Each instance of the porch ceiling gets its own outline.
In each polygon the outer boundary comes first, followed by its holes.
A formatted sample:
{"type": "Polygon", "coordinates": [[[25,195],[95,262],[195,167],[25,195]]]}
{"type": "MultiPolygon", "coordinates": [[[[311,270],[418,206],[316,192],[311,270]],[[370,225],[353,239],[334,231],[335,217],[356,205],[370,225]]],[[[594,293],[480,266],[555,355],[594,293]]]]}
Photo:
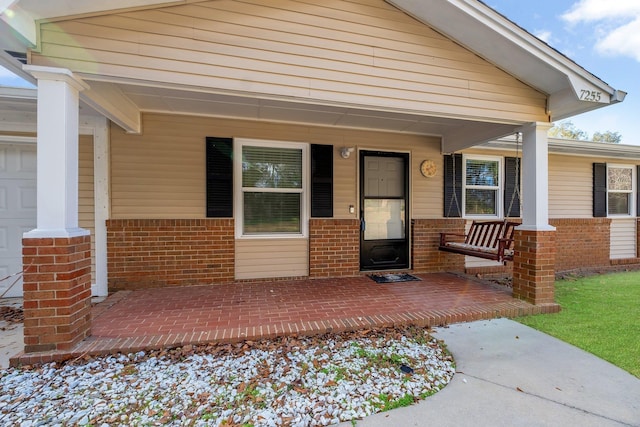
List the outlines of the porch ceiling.
{"type": "Polygon", "coordinates": [[[153,112],[212,116],[289,123],[298,123],[323,126],[329,126],[397,132],[401,132],[445,137],[457,133],[462,129],[468,129],[477,132],[483,127],[504,136],[514,131],[516,125],[484,124],[473,121],[442,117],[433,117],[417,114],[361,108],[354,106],[319,104],[314,104],[293,99],[281,99],[263,98],[238,94],[183,90],[178,88],[153,87],[129,84],[119,84],[118,87],[124,96],[132,101],[142,112],[153,112]]]}
{"type": "MultiPolygon", "coordinates": [[[[94,104],[97,98],[107,96],[105,88],[118,93],[118,98],[125,101],[130,111],[221,117],[273,122],[409,133],[443,137],[443,151],[447,152],[467,147],[473,140],[473,145],[515,132],[517,124],[496,124],[442,117],[431,117],[418,114],[367,109],[348,106],[312,104],[294,100],[261,98],[236,94],[227,94],[207,92],[202,89],[196,91],[179,88],[156,87],[126,83],[111,83],[88,81],[92,93],[81,102],[80,108],[83,115],[105,115],[126,129],[128,124],[136,121],[129,118],[128,123],[118,123],[118,117],[125,117],[126,113],[118,114],[114,109],[123,109],[123,104],[111,99],[112,110],[100,111],[101,106],[94,104]],[[460,146],[459,141],[464,141],[465,147],[460,146]]],[[[16,130],[29,121],[35,127],[36,101],[35,89],[9,88],[5,87],[0,90],[0,110],[5,116],[4,123],[0,123],[0,130],[16,130]]]]}

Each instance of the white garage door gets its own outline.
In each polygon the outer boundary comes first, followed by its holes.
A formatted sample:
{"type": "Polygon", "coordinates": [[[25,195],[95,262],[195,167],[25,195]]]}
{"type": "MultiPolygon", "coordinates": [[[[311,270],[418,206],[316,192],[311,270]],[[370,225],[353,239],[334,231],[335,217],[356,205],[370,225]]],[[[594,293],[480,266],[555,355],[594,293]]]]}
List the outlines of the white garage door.
{"type": "Polygon", "coordinates": [[[0,296],[16,281],[4,297],[10,297],[22,296],[22,274],[13,275],[22,271],[22,239],[23,233],[36,228],[36,144],[14,144],[0,143],[0,296]]]}

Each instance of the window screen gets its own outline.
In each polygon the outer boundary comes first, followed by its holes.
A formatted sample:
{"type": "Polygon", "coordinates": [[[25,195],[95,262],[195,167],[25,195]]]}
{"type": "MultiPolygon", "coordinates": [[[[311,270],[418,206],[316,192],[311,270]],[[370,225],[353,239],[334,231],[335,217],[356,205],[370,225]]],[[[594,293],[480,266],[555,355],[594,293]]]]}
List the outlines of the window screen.
{"type": "Polygon", "coordinates": [[[500,177],[500,164],[499,160],[466,158],[465,161],[465,215],[474,216],[495,216],[499,215],[498,209],[499,203],[500,177]]]}
{"type": "Polygon", "coordinates": [[[607,197],[608,215],[632,215],[633,178],[633,169],[630,167],[615,167],[609,166],[607,172],[607,186],[608,192],[607,197]]]}
{"type": "Polygon", "coordinates": [[[242,175],[243,235],[280,234],[285,233],[298,234],[302,232],[303,165],[302,156],[302,149],[264,146],[242,145],[242,175]]]}

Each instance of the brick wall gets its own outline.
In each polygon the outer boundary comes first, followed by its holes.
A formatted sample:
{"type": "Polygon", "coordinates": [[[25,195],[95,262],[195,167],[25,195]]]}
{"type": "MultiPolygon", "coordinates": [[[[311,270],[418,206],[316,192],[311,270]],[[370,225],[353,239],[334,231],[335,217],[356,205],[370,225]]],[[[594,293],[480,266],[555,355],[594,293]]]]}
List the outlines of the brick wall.
{"type": "Polygon", "coordinates": [[[441,232],[450,233],[464,234],[465,228],[465,221],[462,219],[413,219],[412,224],[412,268],[416,272],[464,271],[464,256],[441,251],[438,250],[441,232]]]}
{"type": "Polygon", "coordinates": [[[108,281],[110,290],[131,289],[166,286],[200,285],[205,284],[228,282],[234,279],[235,246],[234,241],[234,223],[232,219],[128,219],[128,220],[107,220],[108,281]]]}
{"type": "Polygon", "coordinates": [[[554,303],[554,298],[556,239],[556,231],[533,231],[516,229],[514,235],[515,251],[513,265],[513,296],[537,305],[554,303]]]}
{"type": "Polygon", "coordinates": [[[550,219],[550,225],[556,227],[556,271],[566,271],[578,268],[589,268],[610,266],[610,228],[611,220],[607,218],[590,218],[588,219],[550,219]]]}
{"type": "Polygon", "coordinates": [[[91,258],[90,235],[70,238],[23,238],[23,263],[25,270],[23,282],[24,296],[24,333],[25,353],[56,350],[70,350],[78,342],[90,335],[91,317],[91,258]]]}
{"type": "Polygon", "coordinates": [[[312,218],[309,223],[309,276],[313,278],[324,277],[345,277],[358,275],[360,270],[359,256],[360,223],[359,219],[326,219],[312,218]]]}

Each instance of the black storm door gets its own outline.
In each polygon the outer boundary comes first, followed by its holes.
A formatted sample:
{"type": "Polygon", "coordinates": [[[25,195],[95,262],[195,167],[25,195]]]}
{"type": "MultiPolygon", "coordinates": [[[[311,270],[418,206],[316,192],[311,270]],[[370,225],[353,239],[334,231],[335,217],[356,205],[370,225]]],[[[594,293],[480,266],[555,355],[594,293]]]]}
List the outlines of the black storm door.
{"type": "Polygon", "coordinates": [[[360,265],[362,270],[400,269],[409,267],[409,246],[408,242],[409,226],[407,218],[408,212],[408,154],[365,151],[360,151],[360,214],[361,222],[360,245],[360,265]]]}

